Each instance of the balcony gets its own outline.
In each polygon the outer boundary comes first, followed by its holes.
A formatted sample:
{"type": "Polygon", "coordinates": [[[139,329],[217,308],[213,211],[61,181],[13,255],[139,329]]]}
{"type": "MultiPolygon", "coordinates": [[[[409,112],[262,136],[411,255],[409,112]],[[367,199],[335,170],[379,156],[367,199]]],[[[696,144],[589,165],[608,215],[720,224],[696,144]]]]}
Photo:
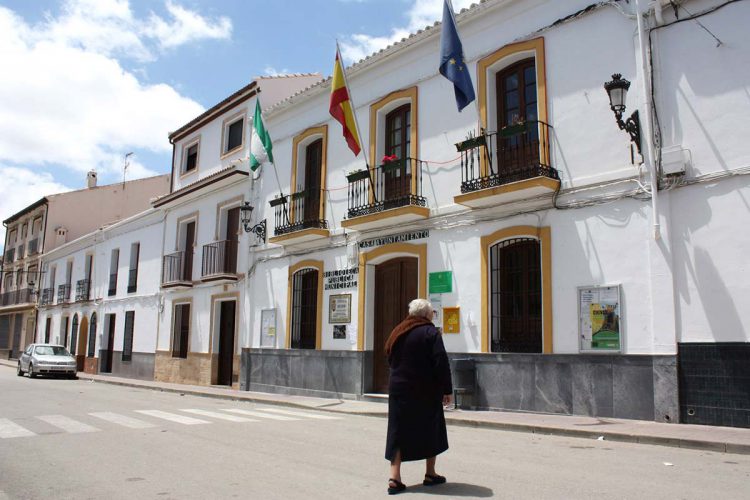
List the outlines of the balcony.
{"type": "Polygon", "coordinates": [[[364,230],[392,226],[426,218],[429,216],[429,210],[426,206],[426,200],[422,195],[422,172],[423,162],[414,158],[406,158],[386,163],[377,167],[351,173],[346,177],[349,183],[347,219],[341,222],[343,227],[356,230],[364,230]]]}
{"type": "Polygon", "coordinates": [[[137,286],[138,268],[134,268],[129,270],[127,290],[127,293],[135,293],[137,290],[137,286]]]}
{"type": "Polygon", "coordinates": [[[57,299],[57,303],[60,304],[66,303],[70,300],[71,290],[71,285],[69,284],[58,285],[57,299]]]}
{"type": "Polygon", "coordinates": [[[322,190],[317,189],[298,192],[278,198],[270,202],[270,206],[275,209],[275,216],[274,237],[269,238],[269,242],[284,245],[292,245],[322,239],[329,237],[328,222],[321,218],[323,211],[321,204],[323,197],[322,190]]]}
{"type": "Polygon", "coordinates": [[[39,238],[36,238],[28,242],[28,255],[31,256],[35,255],[39,253],[39,238]]]}
{"type": "Polygon", "coordinates": [[[50,287],[51,288],[46,288],[42,290],[42,293],[40,299],[40,305],[45,306],[52,305],[54,298],[54,288],[50,287]]]}
{"type": "Polygon", "coordinates": [[[547,194],[552,194],[559,188],[560,182],[557,170],[551,166],[549,141],[551,125],[538,121],[528,121],[504,128],[499,132],[492,132],[468,139],[456,145],[457,149],[461,156],[461,195],[454,197],[455,203],[477,208],[535,198],[547,194]]]}
{"type": "Polygon", "coordinates": [[[32,288],[24,288],[13,291],[6,292],[0,295],[0,306],[12,306],[30,303],[32,303],[32,288]]]}
{"type": "Polygon", "coordinates": [[[5,251],[4,260],[5,264],[9,264],[13,262],[15,259],[15,247],[5,251]]]}
{"type": "Polygon", "coordinates": [[[216,281],[220,280],[237,281],[237,256],[238,242],[231,240],[222,240],[203,246],[202,267],[202,281],[216,281]]]}
{"type": "Polygon", "coordinates": [[[192,257],[193,253],[191,248],[190,252],[181,251],[163,256],[162,277],[162,287],[192,287],[193,283],[192,278],[192,257]]]}
{"type": "Polygon", "coordinates": [[[90,287],[91,283],[90,280],[83,279],[76,282],[76,287],[75,302],[81,302],[90,300],[90,287]]]}
{"type": "Polygon", "coordinates": [[[117,273],[112,273],[109,275],[108,290],[108,296],[112,296],[116,295],[117,289],[117,273]]]}

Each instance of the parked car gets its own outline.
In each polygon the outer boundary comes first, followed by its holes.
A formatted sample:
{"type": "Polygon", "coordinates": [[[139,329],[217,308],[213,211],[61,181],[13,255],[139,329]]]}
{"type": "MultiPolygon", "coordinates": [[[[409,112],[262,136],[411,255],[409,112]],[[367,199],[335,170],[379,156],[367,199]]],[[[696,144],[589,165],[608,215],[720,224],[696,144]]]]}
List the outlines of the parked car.
{"type": "Polygon", "coordinates": [[[64,346],[49,344],[30,344],[21,355],[18,362],[17,375],[22,377],[25,372],[32,378],[42,374],[49,375],[63,375],[69,378],[76,378],[76,360],[64,346]]]}

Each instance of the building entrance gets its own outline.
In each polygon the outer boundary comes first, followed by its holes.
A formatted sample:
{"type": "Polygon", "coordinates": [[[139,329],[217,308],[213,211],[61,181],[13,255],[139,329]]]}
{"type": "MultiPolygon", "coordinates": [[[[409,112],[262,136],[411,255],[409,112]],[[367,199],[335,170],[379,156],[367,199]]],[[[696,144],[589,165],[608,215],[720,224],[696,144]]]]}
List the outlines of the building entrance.
{"type": "Polygon", "coordinates": [[[219,303],[219,334],[218,373],[217,384],[231,386],[232,382],[235,336],[235,323],[236,301],[223,301],[219,303]]]}

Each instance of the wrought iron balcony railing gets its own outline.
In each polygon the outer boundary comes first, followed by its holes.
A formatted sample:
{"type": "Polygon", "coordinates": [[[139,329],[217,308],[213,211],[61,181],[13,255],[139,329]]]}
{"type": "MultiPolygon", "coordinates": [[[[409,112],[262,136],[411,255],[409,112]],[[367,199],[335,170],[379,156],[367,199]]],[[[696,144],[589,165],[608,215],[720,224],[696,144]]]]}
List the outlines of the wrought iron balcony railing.
{"type": "Polygon", "coordinates": [[[75,301],[77,302],[86,301],[90,300],[90,280],[83,279],[76,282],[76,288],[75,301]]]}
{"type": "Polygon", "coordinates": [[[235,275],[237,271],[237,256],[238,242],[233,240],[223,240],[212,243],[203,246],[202,267],[202,278],[220,275],[235,275]]]}
{"type": "Polygon", "coordinates": [[[40,299],[40,305],[44,306],[53,304],[54,298],[54,288],[50,287],[51,288],[46,288],[42,290],[42,293],[40,299]]]}
{"type": "Polygon", "coordinates": [[[390,209],[406,206],[426,207],[426,200],[422,195],[422,173],[423,161],[413,158],[405,158],[386,163],[376,167],[351,173],[346,177],[349,183],[348,192],[348,218],[352,218],[379,212],[390,209]]]}
{"type": "Polygon", "coordinates": [[[137,287],[138,267],[129,270],[127,290],[127,293],[133,293],[137,291],[137,287]]]}
{"type": "Polygon", "coordinates": [[[5,306],[17,305],[22,304],[31,303],[33,294],[31,288],[25,288],[7,292],[0,295],[0,305],[5,306]]]}
{"type": "Polygon", "coordinates": [[[278,236],[310,228],[323,229],[328,229],[328,221],[321,219],[321,202],[323,194],[321,189],[309,189],[275,199],[269,203],[275,210],[275,218],[274,235],[278,236]]]}
{"type": "Polygon", "coordinates": [[[71,284],[63,284],[58,286],[57,295],[57,303],[59,304],[67,302],[70,300],[71,288],[71,284]]]}
{"type": "Polygon", "coordinates": [[[488,132],[455,145],[461,156],[461,171],[462,177],[461,192],[466,193],[541,176],[559,180],[558,171],[551,166],[549,140],[551,126],[541,121],[528,121],[503,128],[498,132],[488,132]]]}
{"type": "Polygon", "coordinates": [[[167,285],[181,283],[192,283],[192,248],[189,252],[181,251],[163,256],[162,279],[162,285],[167,285]]]}

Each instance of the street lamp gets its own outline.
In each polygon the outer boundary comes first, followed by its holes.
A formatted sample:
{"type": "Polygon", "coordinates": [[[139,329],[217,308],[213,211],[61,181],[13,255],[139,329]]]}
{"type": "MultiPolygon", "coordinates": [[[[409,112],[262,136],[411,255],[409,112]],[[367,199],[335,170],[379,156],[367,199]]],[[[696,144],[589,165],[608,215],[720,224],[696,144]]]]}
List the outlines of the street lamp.
{"type": "Polygon", "coordinates": [[[619,128],[626,131],[630,135],[631,141],[636,144],[639,154],[641,154],[641,143],[640,126],[638,110],[635,110],[627,120],[623,121],[622,117],[626,107],[626,98],[631,82],[621,77],[621,74],[617,73],[612,75],[612,80],[603,85],[608,94],[611,108],[614,113],[619,128]]]}
{"type": "Polygon", "coordinates": [[[245,231],[254,233],[259,242],[265,243],[266,239],[266,219],[252,226],[251,218],[254,207],[248,202],[244,202],[240,207],[241,222],[245,231]]]}

